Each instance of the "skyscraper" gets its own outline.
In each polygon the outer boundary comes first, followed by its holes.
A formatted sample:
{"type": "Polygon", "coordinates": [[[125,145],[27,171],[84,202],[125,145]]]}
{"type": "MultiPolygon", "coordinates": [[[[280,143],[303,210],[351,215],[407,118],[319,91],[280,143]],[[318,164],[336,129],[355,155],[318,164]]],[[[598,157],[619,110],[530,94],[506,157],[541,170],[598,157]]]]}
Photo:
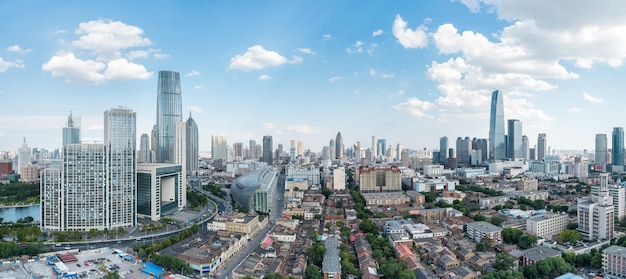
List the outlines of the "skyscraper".
{"type": "Polygon", "coordinates": [[[158,79],[157,100],[157,138],[156,162],[161,163],[172,163],[169,157],[174,144],[175,126],[177,122],[182,122],[182,101],[181,94],[180,77],[178,72],[168,71],[160,71],[158,79]]]}
{"type": "Polygon", "coordinates": [[[463,137],[458,137],[456,143],[456,156],[459,165],[469,166],[470,162],[470,156],[472,148],[472,141],[468,138],[470,137],[461,138],[463,137]]]}
{"type": "Polygon", "coordinates": [[[511,159],[523,158],[522,122],[516,119],[508,119],[508,141],[507,148],[508,146],[507,157],[511,159]]]}
{"type": "Polygon", "coordinates": [[[545,133],[541,133],[538,135],[537,148],[537,160],[541,161],[545,159],[545,157],[547,154],[547,142],[546,135],[545,133]]]}
{"type": "Polygon", "coordinates": [[[595,164],[603,164],[607,163],[607,152],[608,154],[607,147],[608,149],[607,140],[607,135],[605,134],[596,134],[595,141],[595,164]]]}
{"type": "Polygon", "coordinates": [[[342,159],[344,154],[344,147],[343,140],[342,136],[340,132],[338,132],[335,142],[336,147],[335,148],[336,152],[335,155],[335,159],[342,159]]]}
{"type": "Polygon", "coordinates": [[[386,139],[378,139],[377,142],[377,152],[378,150],[377,156],[385,156],[386,154],[386,139]]]}
{"type": "Polygon", "coordinates": [[[448,141],[448,137],[446,136],[440,138],[439,155],[439,164],[443,164],[444,165],[447,163],[449,143],[448,141]]]}
{"type": "Polygon", "coordinates": [[[31,153],[31,149],[27,145],[25,137],[23,139],[23,143],[19,150],[18,157],[18,166],[17,171],[20,175],[22,172],[22,168],[24,165],[32,163],[31,153]]]}
{"type": "Polygon", "coordinates": [[[608,186],[608,173],[602,173],[600,176],[600,184],[597,195],[592,195],[578,200],[577,207],[578,230],[585,240],[610,240],[613,238],[614,228],[614,214],[613,198],[610,196],[608,186]]]}
{"type": "Polygon", "coordinates": [[[199,167],[198,160],[199,162],[199,133],[197,124],[191,116],[191,112],[188,119],[186,122],[186,169],[186,173],[189,174],[192,172],[198,171],[199,167]]]}
{"type": "MultiPolygon", "coordinates": [[[[256,141],[251,139],[250,141],[249,139],[249,158],[257,160],[259,157],[256,152],[256,141]]],[[[292,145],[291,147],[295,148],[295,141],[293,140],[291,141],[292,145]]]]}
{"type": "Polygon", "coordinates": [[[269,165],[273,165],[272,155],[273,151],[273,145],[272,136],[263,136],[263,152],[262,161],[267,163],[269,165]]]}
{"type": "Polygon", "coordinates": [[[403,149],[403,145],[399,143],[397,144],[396,153],[396,161],[400,161],[401,159],[402,154],[401,156],[401,154],[403,149]]]}
{"type": "Polygon", "coordinates": [[[156,162],[156,146],[157,130],[157,126],[156,123],[153,127],[153,128],[151,131],[150,141],[151,157],[151,162],[156,162]]]}
{"type": "Polygon", "coordinates": [[[136,223],[136,119],[136,113],[127,108],[114,108],[104,112],[104,143],[107,154],[108,161],[107,178],[108,182],[107,191],[108,208],[110,209],[108,213],[110,228],[134,226],[136,223]]]}
{"type": "Polygon", "coordinates": [[[504,160],[506,157],[505,134],[504,120],[503,97],[502,92],[498,90],[492,92],[491,108],[490,115],[489,141],[490,147],[490,153],[489,157],[491,161],[495,161],[504,160]]]}
{"type": "Polygon", "coordinates": [[[373,157],[377,156],[378,152],[377,149],[377,145],[376,136],[374,135],[372,135],[372,145],[371,149],[372,157],[373,157]]]}
{"type": "Polygon", "coordinates": [[[140,142],[140,150],[139,163],[150,163],[151,161],[151,151],[149,147],[149,142],[150,140],[148,135],[144,133],[144,134],[141,135],[140,142]]]}
{"type": "Polygon", "coordinates": [[[63,127],[63,133],[62,146],[64,146],[68,144],[73,144],[80,143],[80,123],[79,119],[74,119],[76,118],[72,116],[71,112],[67,119],[66,127],[63,127]]]}
{"type": "Polygon", "coordinates": [[[213,134],[212,137],[212,159],[215,160],[221,160],[226,161],[228,156],[227,155],[228,150],[227,145],[227,137],[224,135],[213,134]]]}
{"type": "Polygon", "coordinates": [[[529,156],[529,144],[528,137],[525,135],[523,135],[522,138],[522,156],[524,161],[528,161],[530,157],[529,156]]]}
{"type": "Polygon", "coordinates": [[[236,161],[242,161],[243,159],[243,143],[239,142],[233,144],[233,148],[234,156],[233,160],[236,161]]]}
{"type": "Polygon", "coordinates": [[[616,127],[613,129],[612,138],[612,155],[613,161],[612,165],[615,166],[623,166],[624,164],[624,131],[622,127],[616,127]]]}

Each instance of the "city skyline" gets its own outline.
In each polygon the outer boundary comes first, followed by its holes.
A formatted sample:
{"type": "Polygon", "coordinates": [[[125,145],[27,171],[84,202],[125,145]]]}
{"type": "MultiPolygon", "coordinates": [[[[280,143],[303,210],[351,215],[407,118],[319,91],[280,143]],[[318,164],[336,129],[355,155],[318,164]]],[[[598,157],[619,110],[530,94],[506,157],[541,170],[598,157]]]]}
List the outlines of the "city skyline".
{"type": "Polygon", "coordinates": [[[596,3],[563,1],[553,3],[556,14],[545,12],[542,2],[530,1],[485,2],[481,1],[399,2],[392,5],[381,3],[360,3],[357,14],[349,3],[285,3],[281,2],[249,3],[177,3],[158,1],[149,6],[118,1],[98,3],[85,7],[65,3],[45,4],[42,9],[32,10],[30,1],[1,2],[0,9],[16,11],[3,18],[3,36],[0,40],[0,97],[8,104],[0,114],[0,151],[18,150],[25,136],[30,147],[53,149],[62,147],[62,129],[70,113],[80,118],[82,142],[103,142],[102,111],[112,107],[128,107],[137,113],[137,135],[150,134],[155,122],[158,71],[172,70],[180,73],[183,115],[192,112],[200,134],[199,151],[211,151],[211,134],[225,134],[231,142],[261,141],[263,135],[272,135],[274,144],[287,146],[291,139],[303,142],[304,148],[319,152],[339,130],[345,146],[352,146],[356,141],[367,142],[373,134],[394,146],[399,142],[404,148],[436,150],[441,137],[488,138],[490,94],[495,88],[503,93],[504,119],[520,119],[531,148],[537,144],[538,133],[546,133],[551,149],[593,149],[595,134],[609,134],[613,127],[623,127],[624,123],[611,115],[621,102],[619,78],[625,74],[626,40],[618,36],[626,30],[625,8],[617,2],[596,3]]]}

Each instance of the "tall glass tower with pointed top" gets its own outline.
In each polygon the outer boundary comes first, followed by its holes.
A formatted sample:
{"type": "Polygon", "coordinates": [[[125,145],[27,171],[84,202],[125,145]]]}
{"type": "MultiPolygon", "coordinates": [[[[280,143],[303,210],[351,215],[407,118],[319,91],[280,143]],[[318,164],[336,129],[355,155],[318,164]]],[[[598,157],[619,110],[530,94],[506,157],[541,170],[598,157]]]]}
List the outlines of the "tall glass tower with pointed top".
{"type": "Polygon", "coordinates": [[[492,162],[497,161],[504,160],[506,157],[505,130],[504,116],[503,103],[503,96],[501,91],[497,90],[492,92],[492,96],[490,114],[489,142],[490,146],[490,153],[489,157],[492,162]]]}
{"type": "Polygon", "coordinates": [[[197,125],[190,113],[187,121],[186,122],[186,161],[187,174],[194,171],[197,171],[199,167],[198,165],[199,155],[199,134],[197,125]]]}
{"type": "Polygon", "coordinates": [[[180,76],[178,72],[168,71],[160,71],[158,77],[157,100],[157,115],[156,160],[157,163],[169,163],[173,162],[170,158],[171,151],[174,146],[175,128],[177,122],[182,122],[182,100],[181,93],[180,76]]]}
{"type": "Polygon", "coordinates": [[[66,127],[63,127],[63,135],[62,142],[63,146],[65,146],[69,144],[75,144],[80,143],[80,119],[75,117],[74,118],[72,114],[71,111],[66,124],[66,127]]]}

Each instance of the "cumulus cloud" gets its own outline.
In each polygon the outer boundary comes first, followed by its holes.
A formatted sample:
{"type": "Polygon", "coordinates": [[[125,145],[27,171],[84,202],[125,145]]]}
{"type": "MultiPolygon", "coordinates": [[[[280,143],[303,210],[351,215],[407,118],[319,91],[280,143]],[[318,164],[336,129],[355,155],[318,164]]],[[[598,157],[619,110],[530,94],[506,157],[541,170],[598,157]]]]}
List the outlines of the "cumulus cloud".
{"type": "Polygon", "coordinates": [[[314,126],[306,125],[290,125],[286,127],[287,130],[293,132],[300,134],[311,134],[323,132],[320,128],[314,126]]]}
{"type": "Polygon", "coordinates": [[[33,50],[31,49],[23,49],[18,45],[14,45],[7,48],[7,51],[12,52],[20,53],[21,54],[26,54],[33,50]]]}
{"type": "Polygon", "coordinates": [[[595,97],[585,92],[583,92],[583,99],[588,102],[597,103],[603,103],[603,99],[595,97]]]}
{"type": "Polygon", "coordinates": [[[315,55],[316,53],[316,52],[309,48],[298,48],[299,51],[303,53],[308,54],[315,55]]]}
{"type": "Polygon", "coordinates": [[[362,53],[363,51],[363,47],[361,47],[365,44],[361,41],[357,40],[354,44],[347,48],[346,51],[349,53],[362,53]]]}
{"type": "Polygon", "coordinates": [[[170,57],[170,55],[162,53],[157,53],[153,55],[154,58],[159,59],[166,59],[170,57]]]}
{"type": "Polygon", "coordinates": [[[121,57],[121,50],[129,48],[150,46],[152,43],[148,38],[142,37],[143,33],[142,29],[138,27],[126,24],[120,21],[113,21],[106,19],[102,20],[98,20],[80,23],[78,29],[74,32],[81,37],[77,40],[73,41],[72,44],[77,47],[95,52],[98,60],[112,60],[121,57]]]}
{"type": "Polygon", "coordinates": [[[394,36],[401,45],[405,48],[422,48],[428,46],[428,38],[426,32],[426,27],[422,25],[418,26],[415,30],[411,30],[411,29],[407,27],[407,22],[403,20],[401,16],[397,15],[393,23],[392,28],[392,32],[394,36]]]}
{"type": "Polygon", "coordinates": [[[385,32],[381,29],[379,29],[372,32],[372,37],[376,37],[381,35],[385,32]]]}
{"type": "Polygon", "coordinates": [[[200,75],[200,72],[196,71],[197,70],[192,70],[192,71],[186,74],[185,76],[188,77],[196,76],[200,75]]]}
{"type": "Polygon", "coordinates": [[[24,65],[20,59],[19,61],[19,59],[12,62],[3,60],[1,56],[0,59],[0,73],[4,72],[10,68],[23,68],[24,66],[24,65]]]}
{"type": "Polygon", "coordinates": [[[123,58],[110,61],[106,63],[93,60],[83,60],[76,58],[73,53],[67,53],[59,52],[46,63],[42,65],[42,70],[51,72],[53,77],[65,77],[67,83],[86,83],[101,84],[111,80],[146,79],[151,78],[152,72],[147,72],[144,66],[130,62],[123,58]]]}
{"type": "Polygon", "coordinates": [[[332,83],[335,82],[339,81],[343,79],[343,77],[339,76],[334,76],[330,78],[329,81],[330,82],[332,83]]]}
{"type": "Polygon", "coordinates": [[[302,58],[295,56],[291,61],[274,51],[267,50],[262,46],[256,45],[247,49],[247,51],[243,54],[234,56],[230,60],[230,64],[229,69],[233,69],[246,71],[263,69],[269,67],[279,66],[286,63],[298,63],[302,61],[302,58]]]}
{"type": "Polygon", "coordinates": [[[263,74],[257,78],[259,79],[257,80],[269,80],[273,79],[273,77],[269,75],[265,74],[263,74]]]}
{"type": "Polygon", "coordinates": [[[426,112],[430,110],[436,106],[433,103],[426,101],[419,100],[418,98],[412,97],[406,100],[406,102],[400,103],[392,106],[392,109],[400,111],[405,112],[415,117],[422,118],[431,119],[435,118],[426,112]]]}
{"type": "Polygon", "coordinates": [[[480,0],[459,0],[459,2],[460,2],[464,5],[472,12],[476,13],[480,11],[480,0]]]}
{"type": "Polygon", "coordinates": [[[107,67],[104,73],[106,80],[120,80],[143,79],[148,79],[152,76],[152,72],[147,72],[146,68],[142,65],[136,64],[122,58],[110,61],[107,63],[107,67]]]}
{"type": "Polygon", "coordinates": [[[325,41],[330,39],[333,37],[329,34],[324,34],[323,36],[322,34],[322,39],[325,41]]]}

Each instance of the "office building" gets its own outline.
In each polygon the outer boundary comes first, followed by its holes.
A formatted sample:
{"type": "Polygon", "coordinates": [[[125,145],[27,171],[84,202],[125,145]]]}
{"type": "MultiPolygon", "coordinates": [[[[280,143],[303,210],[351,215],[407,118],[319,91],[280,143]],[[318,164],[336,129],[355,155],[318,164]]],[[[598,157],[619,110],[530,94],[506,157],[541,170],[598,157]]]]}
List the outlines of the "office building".
{"type": "Polygon", "coordinates": [[[603,260],[602,263],[602,269],[604,272],[604,278],[611,279],[617,279],[626,278],[626,247],[614,245],[607,248],[602,251],[603,260]]]}
{"type": "Polygon", "coordinates": [[[26,142],[26,138],[24,136],[23,141],[23,143],[19,150],[18,155],[18,161],[17,172],[21,174],[21,170],[24,165],[32,163],[31,154],[31,150],[28,146],[26,142]]]}
{"type": "Polygon", "coordinates": [[[269,166],[273,165],[273,160],[272,156],[273,150],[273,141],[272,136],[263,136],[263,151],[262,162],[266,162],[269,166]]]}
{"type": "Polygon", "coordinates": [[[234,143],[233,146],[233,161],[242,161],[243,159],[243,143],[239,143],[234,143]]]}
{"type": "Polygon", "coordinates": [[[465,137],[465,138],[458,137],[456,143],[457,160],[459,165],[468,166],[470,165],[470,161],[472,146],[472,142],[469,137],[465,137]]]}
{"type": "Polygon", "coordinates": [[[336,136],[335,145],[335,159],[341,160],[342,158],[343,160],[344,152],[344,145],[342,136],[340,132],[338,132],[336,136]]]}
{"type": "Polygon", "coordinates": [[[178,210],[182,210],[186,202],[186,186],[184,183],[184,176],[182,164],[137,164],[137,213],[139,217],[147,218],[152,221],[158,221],[164,216],[178,210]]]}
{"type": "Polygon", "coordinates": [[[212,159],[215,160],[221,160],[226,161],[228,157],[228,153],[227,138],[225,135],[219,134],[221,135],[213,134],[212,137],[212,159]]]}
{"type": "Polygon", "coordinates": [[[187,153],[186,139],[187,133],[186,129],[187,125],[185,122],[177,122],[176,125],[174,141],[174,149],[173,153],[170,158],[172,159],[172,163],[181,165],[183,173],[182,182],[184,186],[183,197],[183,204],[185,204],[186,198],[186,194],[187,176],[185,172],[187,169],[186,163],[188,162],[186,157],[187,153]]]}
{"type": "Polygon", "coordinates": [[[537,160],[542,161],[544,160],[546,155],[548,155],[547,150],[548,152],[547,146],[546,135],[545,133],[541,133],[538,135],[537,146],[537,151],[536,149],[537,155],[537,160]]]}
{"type": "Polygon", "coordinates": [[[345,190],[346,183],[346,179],[345,168],[343,167],[339,167],[335,169],[334,169],[332,173],[332,190],[345,190]]]}
{"type": "Polygon", "coordinates": [[[308,181],[309,185],[320,185],[320,172],[319,168],[315,167],[314,165],[304,166],[298,166],[290,165],[287,169],[287,179],[300,180],[300,181],[304,180],[308,181]]]}
{"type": "Polygon", "coordinates": [[[569,222],[569,216],[566,214],[560,214],[554,213],[546,212],[542,214],[536,215],[531,217],[526,220],[526,231],[530,232],[538,237],[546,239],[551,240],[553,236],[559,234],[562,230],[566,229],[569,222]]]}
{"type": "Polygon", "coordinates": [[[146,134],[142,134],[140,138],[140,147],[139,158],[138,163],[150,163],[151,161],[151,151],[149,147],[149,142],[150,140],[148,135],[146,134]]]}
{"type": "MultiPolygon", "coordinates": [[[[251,139],[250,141],[249,139],[249,154],[248,159],[253,159],[255,160],[260,158],[256,151],[256,141],[251,139]]],[[[293,148],[295,148],[295,141],[293,140],[291,141],[292,147],[293,148]]]]}
{"type": "Polygon", "coordinates": [[[377,142],[377,156],[385,156],[386,154],[386,139],[378,139],[377,142]]]}
{"type": "Polygon", "coordinates": [[[480,160],[476,160],[480,163],[488,161],[489,147],[489,143],[488,139],[480,138],[478,139],[473,139],[472,145],[472,149],[480,151],[479,152],[480,156],[480,160]]]}
{"type": "Polygon", "coordinates": [[[361,166],[356,170],[358,171],[356,175],[359,177],[359,188],[361,193],[380,192],[391,192],[402,191],[401,172],[396,166],[386,167],[375,167],[361,166]]]}
{"type": "Polygon", "coordinates": [[[468,237],[476,242],[481,242],[485,238],[489,238],[493,241],[493,245],[497,245],[501,244],[503,240],[502,237],[502,228],[494,225],[490,223],[482,221],[473,222],[467,223],[466,228],[467,228],[466,232],[468,237]]]}
{"type": "Polygon", "coordinates": [[[198,171],[199,167],[199,132],[197,124],[191,116],[191,112],[188,119],[186,122],[186,166],[185,173],[190,175],[194,172],[198,171]]]}
{"type": "Polygon", "coordinates": [[[397,145],[396,152],[396,161],[400,161],[401,159],[401,154],[403,150],[403,148],[402,144],[398,143],[397,145]]]}
{"type": "Polygon", "coordinates": [[[449,147],[448,137],[446,136],[440,138],[439,155],[439,159],[438,163],[441,164],[446,164],[448,156],[446,155],[448,155],[447,151],[449,147]]]}
{"type": "Polygon", "coordinates": [[[614,226],[614,214],[613,199],[609,196],[608,181],[608,174],[603,172],[600,176],[600,184],[598,194],[579,199],[577,207],[578,230],[585,240],[609,240],[613,238],[614,226]]]}
{"type": "Polygon", "coordinates": [[[64,128],[63,126],[62,135],[62,146],[64,146],[68,144],[75,144],[80,143],[80,118],[73,117],[72,113],[71,112],[64,128]]]}
{"type": "Polygon", "coordinates": [[[153,127],[153,128],[151,131],[150,140],[151,158],[151,162],[155,162],[156,160],[156,149],[157,143],[156,145],[157,131],[157,127],[156,123],[153,127]]]}
{"type": "Polygon", "coordinates": [[[253,212],[259,211],[257,212],[269,213],[273,206],[274,199],[277,199],[276,192],[278,178],[278,174],[276,170],[272,168],[263,168],[241,176],[233,181],[231,188],[231,194],[235,202],[253,212]]]}
{"type": "Polygon", "coordinates": [[[156,163],[172,163],[169,157],[174,146],[175,127],[177,122],[182,122],[182,100],[180,80],[180,76],[178,72],[168,71],[159,71],[157,94],[157,118],[156,163]]]}
{"type": "Polygon", "coordinates": [[[401,153],[401,166],[404,167],[409,167],[409,151],[405,149],[401,153]]]}
{"type": "Polygon", "coordinates": [[[622,166],[622,170],[623,172],[624,160],[624,132],[622,127],[614,127],[612,135],[612,154],[613,166],[622,166]]]}
{"type": "Polygon", "coordinates": [[[529,144],[528,137],[525,135],[523,135],[522,138],[522,157],[525,162],[529,160],[530,159],[529,152],[529,144]]]}
{"type": "Polygon", "coordinates": [[[377,148],[377,143],[376,136],[374,135],[372,135],[372,142],[371,153],[372,157],[376,157],[378,153],[377,148]]]}
{"type": "Polygon", "coordinates": [[[595,158],[594,163],[597,164],[606,164],[608,161],[608,154],[607,135],[605,134],[596,134],[595,139],[595,158]]]}
{"type": "Polygon", "coordinates": [[[490,147],[490,152],[489,157],[491,161],[500,161],[506,159],[505,127],[504,118],[503,99],[503,95],[501,91],[497,90],[492,92],[491,108],[490,113],[489,141],[490,147]]]}
{"type": "MultiPolygon", "coordinates": [[[[625,220],[626,216],[626,188],[620,185],[607,185],[608,189],[610,198],[611,198],[614,211],[614,218],[619,221],[625,220]]],[[[590,195],[599,195],[600,185],[592,185],[590,195]]]]}
{"type": "Polygon", "coordinates": [[[114,108],[104,112],[104,143],[109,160],[107,170],[108,178],[107,192],[108,202],[105,204],[110,208],[109,215],[110,228],[134,226],[136,223],[136,151],[136,113],[127,108],[114,108]]]}
{"type": "Polygon", "coordinates": [[[508,141],[507,147],[508,149],[507,154],[507,158],[514,160],[514,159],[523,158],[523,147],[522,122],[516,119],[508,119],[508,133],[507,137],[508,141]]]}

